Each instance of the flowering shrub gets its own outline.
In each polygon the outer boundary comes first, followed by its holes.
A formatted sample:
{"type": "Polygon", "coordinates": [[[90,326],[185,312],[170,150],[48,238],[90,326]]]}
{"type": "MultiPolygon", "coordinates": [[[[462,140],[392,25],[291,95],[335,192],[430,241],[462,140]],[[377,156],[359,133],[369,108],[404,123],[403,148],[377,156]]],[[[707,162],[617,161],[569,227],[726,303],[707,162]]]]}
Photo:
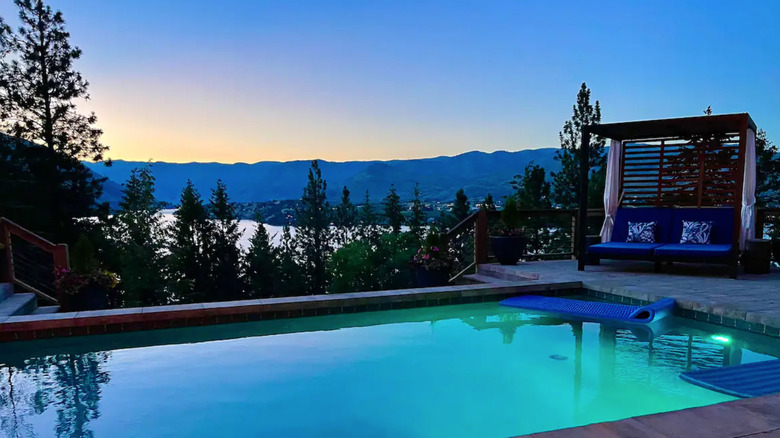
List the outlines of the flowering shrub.
{"type": "Polygon", "coordinates": [[[446,270],[450,269],[452,265],[452,261],[448,253],[442,250],[437,246],[428,246],[426,245],[419,249],[413,258],[413,263],[426,269],[431,270],[446,270]]]}
{"type": "Polygon", "coordinates": [[[95,270],[85,274],[75,273],[68,268],[58,267],[54,269],[55,287],[59,290],[71,295],[77,294],[82,288],[91,283],[99,285],[109,289],[114,289],[117,285],[119,280],[116,274],[106,270],[95,270]]]}

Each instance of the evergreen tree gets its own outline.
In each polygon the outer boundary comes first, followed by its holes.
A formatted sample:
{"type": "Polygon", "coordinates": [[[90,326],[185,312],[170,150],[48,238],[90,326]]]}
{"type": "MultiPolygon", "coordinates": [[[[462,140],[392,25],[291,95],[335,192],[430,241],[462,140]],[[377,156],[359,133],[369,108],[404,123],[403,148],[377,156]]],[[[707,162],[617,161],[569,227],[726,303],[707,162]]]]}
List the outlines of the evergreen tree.
{"type": "Polygon", "coordinates": [[[359,232],[360,238],[371,242],[375,242],[381,234],[378,224],[378,218],[370,201],[369,193],[367,189],[364,199],[364,202],[360,210],[360,228],[359,232]]]}
{"type": "Polygon", "coordinates": [[[301,257],[302,273],[306,280],[306,291],[311,294],[324,293],[327,289],[327,260],[332,250],[332,241],[330,209],[326,196],[326,183],[322,178],[318,162],[314,160],[311,165],[308,176],[308,182],[303,192],[300,206],[297,210],[297,220],[296,239],[301,257]]]}
{"type": "Polygon", "coordinates": [[[210,297],[210,262],[208,257],[210,238],[213,234],[212,225],[208,219],[207,211],[199,194],[189,179],[182,192],[178,209],[174,213],[175,219],[171,231],[170,251],[168,266],[170,270],[171,291],[175,301],[182,303],[189,303],[202,302],[210,297]]]}
{"type": "Polygon", "coordinates": [[[212,192],[208,209],[208,214],[212,220],[210,229],[211,235],[207,241],[209,245],[208,257],[210,261],[210,279],[208,301],[230,300],[239,299],[243,293],[244,289],[240,272],[241,255],[238,244],[241,234],[239,228],[239,223],[235,204],[230,201],[226,186],[222,180],[218,180],[216,188],[212,192]]]}
{"type": "Polygon", "coordinates": [[[756,135],[756,197],[757,205],[762,206],[776,207],[780,205],[780,156],[778,156],[778,148],[768,139],[764,130],[759,129],[756,135]]]}
{"type": "Polygon", "coordinates": [[[55,12],[41,0],[14,0],[19,10],[20,27],[13,33],[7,25],[0,23],[0,129],[20,139],[45,146],[46,154],[35,153],[35,165],[42,164],[46,170],[37,175],[36,181],[45,189],[39,192],[38,197],[27,200],[42,218],[38,219],[56,239],[70,241],[79,233],[75,230],[74,217],[94,216],[97,211],[73,217],[74,208],[68,205],[66,197],[87,201],[91,209],[100,195],[99,185],[103,182],[84,176],[92,174],[79,163],[81,159],[101,160],[107,147],[100,142],[101,130],[95,127],[96,119],[94,112],[86,115],[77,112],[76,101],[89,99],[88,84],[79,73],[73,69],[73,64],[81,55],[81,50],[70,45],[69,37],[61,11],[55,12]]]}
{"type": "Polygon", "coordinates": [[[496,206],[493,197],[491,193],[488,193],[483,202],[481,208],[486,211],[494,211],[496,210],[496,206]]]}
{"type": "Polygon", "coordinates": [[[11,27],[7,25],[1,15],[0,17],[0,61],[3,61],[4,57],[11,51],[11,42],[12,32],[11,27]]]}
{"type": "Polygon", "coordinates": [[[250,240],[250,245],[244,258],[243,269],[244,280],[247,290],[246,296],[253,298],[265,298],[275,296],[276,292],[278,274],[277,259],[277,252],[273,246],[269,235],[263,224],[263,218],[259,208],[257,208],[255,216],[257,227],[250,240]]]}
{"type": "Polygon", "coordinates": [[[303,268],[299,263],[301,255],[295,240],[291,233],[290,225],[284,225],[281,240],[278,249],[278,284],[274,285],[279,296],[296,296],[305,294],[307,285],[301,273],[303,268]]]}
{"type": "MultiPolygon", "coordinates": [[[[563,208],[575,208],[579,205],[580,170],[579,162],[582,128],[588,125],[600,123],[601,119],[600,103],[596,100],[595,105],[591,105],[590,100],[591,92],[583,82],[578,93],[576,105],[574,105],[572,118],[564,124],[563,131],[559,133],[561,147],[556,153],[555,160],[561,163],[561,171],[553,173],[553,188],[552,193],[555,204],[563,208]]],[[[601,205],[604,187],[606,167],[605,140],[596,136],[592,136],[589,145],[589,160],[590,166],[589,187],[589,194],[594,193],[589,198],[589,205],[597,207],[601,205]]]]}
{"type": "MultiPolygon", "coordinates": [[[[550,198],[550,184],[546,179],[546,173],[544,168],[531,162],[526,166],[522,175],[516,175],[511,184],[515,192],[512,197],[516,210],[550,209],[552,205],[550,198]]],[[[524,217],[520,216],[525,228],[524,234],[528,240],[527,245],[527,254],[542,254],[552,251],[553,241],[560,241],[566,237],[560,234],[569,230],[565,223],[556,223],[558,218],[524,217]]]]}
{"type": "Polygon", "coordinates": [[[546,173],[544,168],[531,162],[525,168],[523,174],[515,176],[511,184],[516,193],[516,198],[519,209],[546,209],[551,208],[550,191],[550,183],[546,181],[546,173]]]}
{"type": "Polygon", "coordinates": [[[399,234],[404,221],[400,199],[393,184],[391,186],[387,195],[383,200],[385,216],[393,234],[399,234]]]}
{"type": "Polygon", "coordinates": [[[135,307],[167,304],[171,299],[166,295],[164,276],[164,259],[165,239],[162,218],[160,211],[161,205],[155,200],[155,179],[149,165],[131,170],[130,178],[125,184],[115,223],[113,240],[118,251],[120,267],[118,273],[121,281],[119,287],[122,292],[122,305],[126,307],[135,307]]]}
{"type": "Polygon", "coordinates": [[[462,188],[456,192],[456,198],[451,211],[452,215],[453,215],[455,224],[459,223],[467,217],[468,217],[470,209],[470,204],[466,195],[462,188]]]}
{"type": "Polygon", "coordinates": [[[342,192],[341,204],[337,207],[335,220],[336,232],[336,241],[339,246],[343,246],[353,239],[356,232],[356,228],[358,220],[358,210],[351,201],[350,196],[350,192],[345,185],[342,192]]]}
{"type": "Polygon", "coordinates": [[[411,210],[411,216],[409,220],[409,230],[416,238],[421,239],[423,238],[425,225],[425,214],[423,211],[423,205],[420,198],[422,193],[419,187],[419,183],[417,183],[413,191],[413,198],[411,210]]]}
{"type": "Polygon", "coordinates": [[[42,143],[51,150],[61,152],[70,157],[100,161],[108,147],[99,142],[102,131],[94,126],[97,120],[93,112],[85,116],[77,112],[76,100],[89,100],[88,83],[73,67],[73,63],[81,57],[82,52],[79,48],[71,46],[61,11],[55,12],[41,0],[15,0],[21,24],[17,33],[8,35],[8,48],[13,55],[0,66],[0,126],[10,134],[29,141],[42,143]]]}

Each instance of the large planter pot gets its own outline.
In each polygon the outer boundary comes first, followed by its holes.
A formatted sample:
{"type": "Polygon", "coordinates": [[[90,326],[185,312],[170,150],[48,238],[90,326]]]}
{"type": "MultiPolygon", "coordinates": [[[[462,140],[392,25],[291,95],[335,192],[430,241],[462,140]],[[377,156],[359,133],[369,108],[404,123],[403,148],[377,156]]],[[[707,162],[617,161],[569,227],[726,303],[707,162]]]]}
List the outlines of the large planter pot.
{"type": "Polygon", "coordinates": [[[447,285],[449,281],[449,270],[445,269],[427,269],[422,266],[416,266],[415,268],[416,286],[421,288],[428,287],[434,287],[447,285]]]}
{"type": "Polygon", "coordinates": [[[525,251],[527,242],[525,236],[490,236],[491,247],[494,255],[501,265],[515,265],[521,258],[525,251]]]}
{"type": "Polygon", "coordinates": [[[101,310],[109,308],[109,296],[110,290],[104,286],[93,282],[91,282],[83,287],[74,295],[70,298],[71,306],[76,310],[101,310]]]}

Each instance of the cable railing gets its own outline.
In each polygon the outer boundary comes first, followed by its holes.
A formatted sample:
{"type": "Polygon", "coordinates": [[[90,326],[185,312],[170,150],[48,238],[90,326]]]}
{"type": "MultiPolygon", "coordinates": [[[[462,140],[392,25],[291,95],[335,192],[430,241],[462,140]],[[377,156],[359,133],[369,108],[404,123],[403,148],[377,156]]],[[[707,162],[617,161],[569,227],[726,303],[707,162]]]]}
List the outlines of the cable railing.
{"type": "Polygon", "coordinates": [[[8,282],[26,291],[35,293],[38,297],[58,305],[61,301],[55,284],[55,276],[54,272],[56,268],[69,268],[68,246],[63,244],[55,244],[5,218],[0,218],[0,242],[3,258],[0,268],[0,282],[8,282]]]}

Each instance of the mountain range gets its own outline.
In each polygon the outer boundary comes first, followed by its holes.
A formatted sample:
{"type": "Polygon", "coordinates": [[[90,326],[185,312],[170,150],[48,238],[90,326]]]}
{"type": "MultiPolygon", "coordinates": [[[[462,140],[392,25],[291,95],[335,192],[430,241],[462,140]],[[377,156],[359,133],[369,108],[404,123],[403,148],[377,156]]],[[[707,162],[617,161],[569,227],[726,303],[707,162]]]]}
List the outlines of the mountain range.
{"type": "MultiPolygon", "coordinates": [[[[379,202],[387,193],[392,183],[402,200],[410,200],[415,183],[419,183],[425,201],[451,201],[458,189],[463,188],[470,199],[483,199],[489,192],[498,199],[511,191],[510,181],[531,161],[544,167],[548,172],[559,170],[559,164],[554,160],[555,148],[543,148],[511,152],[503,151],[488,153],[475,151],[453,156],[444,156],[432,158],[382,161],[319,162],[323,178],[327,183],[327,194],[332,204],[339,202],[342,188],[348,186],[354,203],[361,203],[367,190],[373,202],[379,202]]],[[[100,163],[83,163],[94,172],[108,178],[105,184],[103,200],[116,203],[121,195],[121,186],[127,179],[134,168],[150,165],[156,180],[156,193],[158,200],[173,204],[178,203],[180,194],[188,179],[192,181],[203,197],[207,199],[218,178],[222,179],[227,186],[231,199],[237,202],[258,202],[299,198],[306,183],[310,161],[268,162],[226,164],[218,163],[190,163],[146,162],[115,160],[110,168],[100,163]]]]}

